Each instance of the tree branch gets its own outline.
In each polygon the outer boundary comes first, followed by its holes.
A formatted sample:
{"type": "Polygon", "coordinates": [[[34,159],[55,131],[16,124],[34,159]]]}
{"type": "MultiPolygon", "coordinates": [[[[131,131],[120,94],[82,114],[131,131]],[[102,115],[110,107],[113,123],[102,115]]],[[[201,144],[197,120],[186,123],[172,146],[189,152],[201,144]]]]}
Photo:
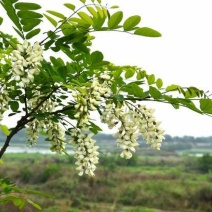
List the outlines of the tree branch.
{"type": "Polygon", "coordinates": [[[59,87],[55,87],[39,104],[29,113],[27,111],[26,98],[25,101],[26,115],[21,118],[17,123],[16,127],[12,129],[11,133],[8,135],[5,141],[3,146],[0,151],[0,158],[2,157],[6,150],[9,145],[10,142],[13,136],[22,129],[23,129],[26,124],[34,120],[35,118],[36,117],[31,117],[29,120],[28,118],[50,97],[59,87]]]}
{"type": "Polygon", "coordinates": [[[39,103],[38,104],[35,108],[34,107],[30,113],[29,112],[27,118],[31,116],[38,108],[39,110],[39,108],[46,100],[50,98],[50,97],[56,90],[60,88],[61,87],[55,87],[43,100],[39,103]]]}
{"type": "Polygon", "coordinates": [[[25,111],[27,117],[28,115],[28,108],[27,103],[26,90],[26,86],[24,89],[25,95],[24,94],[24,99],[25,111]]]}
{"type": "Polygon", "coordinates": [[[28,120],[27,120],[26,116],[24,116],[16,123],[18,123],[15,128],[13,128],[12,132],[8,135],[3,146],[0,151],[0,157],[1,159],[6,150],[9,145],[10,142],[13,136],[22,129],[23,129],[26,124],[34,119],[34,117],[28,120]]]}

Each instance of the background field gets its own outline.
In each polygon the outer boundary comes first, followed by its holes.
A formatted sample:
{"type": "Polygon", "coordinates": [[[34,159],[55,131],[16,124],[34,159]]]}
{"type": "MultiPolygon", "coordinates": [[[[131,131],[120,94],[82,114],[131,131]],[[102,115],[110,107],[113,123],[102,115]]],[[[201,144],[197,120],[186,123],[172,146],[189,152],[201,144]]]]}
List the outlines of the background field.
{"type": "MultiPolygon", "coordinates": [[[[141,146],[131,160],[125,160],[119,157],[119,152],[110,136],[106,137],[99,142],[102,152],[99,165],[94,178],[86,177],[88,176],[79,177],[75,170],[74,157],[60,156],[52,154],[28,153],[6,153],[3,159],[4,163],[0,168],[0,177],[9,177],[13,181],[23,188],[33,189],[54,195],[54,199],[32,196],[30,197],[42,206],[44,212],[77,212],[81,211],[102,212],[112,211],[129,212],[159,212],[163,211],[188,212],[212,212],[212,170],[211,141],[210,137],[197,140],[194,137],[176,138],[169,137],[169,141],[165,141],[161,151],[152,151],[140,140],[141,146]]],[[[11,204],[0,207],[0,212],[14,212],[19,211],[11,204]]],[[[28,205],[23,212],[37,211],[28,205]]],[[[18,144],[13,142],[12,147],[25,144],[18,144]]],[[[47,144],[42,147],[47,148],[47,144]]]]}

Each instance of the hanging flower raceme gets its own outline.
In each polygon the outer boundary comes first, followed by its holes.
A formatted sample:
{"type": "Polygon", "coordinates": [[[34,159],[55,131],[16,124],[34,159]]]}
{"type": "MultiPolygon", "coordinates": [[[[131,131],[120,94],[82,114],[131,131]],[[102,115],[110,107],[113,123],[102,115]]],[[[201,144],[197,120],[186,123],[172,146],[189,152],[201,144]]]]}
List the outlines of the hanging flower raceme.
{"type": "Polygon", "coordinates": [[[95,146],[95,142],[97,142],[93,139],[92,138],[93,134],[92,133],[88,133],[87,129],[81,128],[83,129],[77,129],[75,128],[71,130],[71,137],[70,142],[74,147],[75,153],[74,157],[75,157],[77,161],[76,162],[77,167],[76,170],[80,173],[78,173],[81,177],[84,173],[90,176],[94,176],[94,172],[96,168],[96,164],[97,164],[99,159],[98,157],[99,153],[97,150],[100,148],[97,146],[95,146]]]}
{"type": "Polygon", "coordinates": [[[100,105],[103,100],[104,102],[104,98],[110,97],[112,93],[108,86],[109,81],[111,77],[106,73],[104,73],[98,77],[94,77],[93,81],[90,87],[88,88],[84,86],[79,90],[83,91],[81,90],[85,91],[83,93],[77,90],[72,94],[76,103],[75,108],[77,112],[74,117],[79,119],[79,126],[82,126],[88,124],[88,121],[90,117],[89,114],[89,110],[93,111],[97,109],[100,105]],[[99,82],[101,79],[102,83],[99,82]]]}
{"type": "Polygon", "coordinates": [[[139,131],[142,135],[143,137],[150,146],[155,149],[160,150],[162,139],[163,141],[164,137],[163,135],[165,131],[160,128],[160,122],[157,122],[154,116],[153,117],[154,109],[149,109],[144,105],[138,105],[137,109],[135,109],[135,113],[137,117],[137,120],[139,124],[139,131]],[[142,113],[142,117],[141,115],[142,113]]]}
{"type": "Polygon", "coordinates": [[[8,104],[10,100],[9,94],[8,93],[7,88],[4,84],[1,89],[0,87],[0,122],[2,121],[3,117],[3,113],[9,109],[9,104],[8,104]]]}
{"type": "Polygon", "coordinates": [[[89,111],[93,111],[97,109],[101,104],[105,97],[109,97],[112,93],[108,86],[110,77],[106,72],[97,77],[95,76],[92,83],[90,87],[82,87],[78,90],[73,93],[73,97],[76,103],[75,108],[78,112],[73,116],[78,119],[78,125],[77,123],[78,128],[74,128],[71,133],[72,138],[71,138],[70,142],[75,148],[75,157],[77,160],[75,164],[77,165],[77,170],[79,171],[79,175],[87,174],[92,177],[96,168],[95,164],[98,163],[98,156],[99,152],[97,151],[99,147],[94,145],[96,141],[92,139],[93,134],[89,132],[89,128],[88,130],[90,116],[89,111]]]}
{"type": "Polygon", "coordinates": [[[117,140],[117,145],[123,150],[120,156],[124,158],[128,159],[132,157],[132,152],[135,152],[138,145],[137,140],[141,134],[146,141],[151,147],[160,150],[161,143],[164,138],[163,133],[165,131],[159,128],[160,122],[156,122],[155,118],[153,115],[154,109],[148,109],[144,106],[139,105],[134,107],[133,109],[127,105],[123,104],[118,107],[113,103],[109,102],[107,103],[102,112],[101,121],[107,124],[110,129],[116,126],[119,126],[118,131],[114,136],[117,140]]]}
{"type": "Polygon", "coordinates": [[[38,131],[38,130],[40,126],[40,121],[39,121],[36,119],[34,119],[34,120],[28,123],[27,126],[26,130],[27,140],[26,142],[30,144],[30,146],[31,146],[35,145],[39,134],[38,131]]]}
{"type": "MultiPolygon", "coordinates": [[[[55,133],[58,132],[58,139],[59,137],[61,141],[58,141],[59,143],[63,141],[61,140],[65,140],[61,138],[63,137],[61,133],[62,133],[65,130],[61,130],[61,132],[60,131],[59,129],[64,129],[58,124],[52,123],[52,121],[44,118],[43,120],[39,120],[35,119],[27,124],[27,128],[26,132],[27,136],[27,144],[28,142],[31,146],[36,144],[36,141],[38,137],[39,131],[40,130],[46,131],[46,130],[50,129],[49,133],[52,132],[53,125],[54,127],[55,125],[56,129],[55,133]]],[[[40,91],[36,90],[34,93],[32,98],[28,100],[27,104],[29,112],[31,112],[44,97],[45,99],[45,97],[41,95],[40,91]]],[[[49,113],[53,112],[56,106],[56,103],[51,100],[51,98],[47,98],[43,103],[37,110],[37,112],[43,113],[45,112],[49,112],[49,113]]],[[[54,136],[53,136],[49,134],[49,138],[53,139],[52,144],[53,146],[57,146],[54,144],[56,143],[55,140],[56,135],[54,136]]],[[[61,153],[61,151],[56,149],[53,147],[53,151],[60,153],[61,153]]],[[[62,144],[61,146],[63,147],[64,145],[62,144]]]]}
{"type": "Polygon", "coordinates": [[[49,121],[47,126],[47,132],[49,140],[50,140],[51,146],[50,148],[52,152],[57,152],[55,153],[62,154],[64,152],[65,148],[65,131],[63,126],[59,123],[49,121]]]}
{"type": "MultiPolygon", "coordinates": [[[[88,163],[87,148],[88,148],[85,144],[85,140],[89,138],[88,134],[82,133],[85,127],[89,126],[89,118],[90,120],[89,110],[96,110],[98,106],[99,108],[103,108],[101,112],[101,122],[107,124],[110,129],[118,126],[118,130],[114,137],[117,138],[117,144],[122,150],[120,156],[127,159],[131,158],[134,151],[136,151],[136,147],[139,145],[137,141],[140,135],[142,135],[146,141],[152,148],[159,149],[162,141],[164,139],[163,135],[164,131],[159,128],[160,123],[156,121],[153,115],[154,110],[148,109],[144,106],[136,105],[138,106],[132,106],[131,104],[125,103],[116,105],[111,101],[107,98],[112,96],[112,92],[109,88],[110,81],[110,77],[107,73],[103,73],[98,77],[94,77],[92,84],[89,88],[85,87],[85,86],[73,93],[73,96],[76,103],[75,108],[77,112],[74,117],[78,119],[78,129],[73,129],[71,143],[75,145],[75,158],[77,158],[76,164],[78,167],[79,175],[82,175],[84,173],[92,175],[94,170],[90,171],[87,167],[92,167],[92,165],[88,163]]],[[[94,141],[90,143],[90,149],[94,145],[94,141]]],[[[94,150],[90,150],[91,152],[94,150]]]]}
{"type": "MultiPolygon", "coordinates": [[[[32,98],[28,100],[28,108],[32,110],[33,109],[42,101],[45,96],[41,94],[42,93],[38,90],[35,90],[32,98]]],[[[41,104],[37,111],[42,112],[53,112],[56,107],[56,102],[53,102],[51,98],[46,99],[43,103],[44,104],[41,104]]]]}
{"type": "Polygon", "coordinates": [[[24,41],[22,45],[21,44],[17,44],[17,50],[13,50],[11,54],[12,62],[12,72],[15,80],[19,82],[19,86],[22,87],[29,84],[29,83],[34,81],[34,75],[35,75],[39,74],[40,70],[39,71],[39,66],[41,66],[41,62],[43,59],[42,54],[43,52],[41,47],[39,43],[37,41],[32,47],[31,45],[28,41],[24,41]]]}

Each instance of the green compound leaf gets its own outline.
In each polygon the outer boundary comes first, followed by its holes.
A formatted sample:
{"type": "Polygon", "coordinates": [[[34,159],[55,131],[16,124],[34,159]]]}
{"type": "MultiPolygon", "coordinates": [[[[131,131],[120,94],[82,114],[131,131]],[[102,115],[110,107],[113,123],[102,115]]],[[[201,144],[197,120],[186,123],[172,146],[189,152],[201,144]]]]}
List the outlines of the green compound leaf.
{"type": "Polygon", "coordinates": [[[96,6],[96,8],[100,17],[103,18],[104,18],[104,14],[103,9],[102,7],[96,6]]]}
{"type": "Polygon", "coordinates": [[[2,24],[3,20],[2,16],[1,18],[0,16],[0,26],[2,24]]]}
{"type": "Polygon", "coordinates": [[[80,42],[76,42],[74,43],[73,43],[72,47],[77,49],[85,53],[89,53],[89,49],[86,47],[87,46],[80,42]]]}
{"type": "Polygon", "coordinates": [[[17,28],[13,27],[13,28],[18,35],[23,39],[25,39],[23,35],[17,28]]]}
{"type": "Polygon", "coordinates": [[[77,13],[81,18],[82,19],[88,24],[92,25],[93,23],[93,21],[89,15],[88,15],[84,12],[79,12],[77,13]]]}
{"type": "MultiPolygon", "coordinates": [[[[36,26],[40,24],[41,20],[39,19],[30,19],[32,20],[28,21],[28,23],[23,26],[23,30],[24,32],[28,32],[35,28],[36,26]]],[[[23,22],[25,22],[24,20],[23,22]]]]}
{"type": "Polygon", "coordinates": [[[133,30],[135,26],[139,24],[141,20],[141,17],[137,15],[129,17],[127,20],[126,19],[123,25],[124,30],[127,31],[133,30]]]}
{"type": "Polygon", "coordinates": [[[133,69],[127,69],[125,73],[125,77],[126,79],[130,78],[135,74],[135,70],[133,69]]]}
{"type": "Polygon", "coordinates": [[[27,202],[33,206],[35,208],[39,210],[42,210],[40,206],[36,203],[29,199],[27,199],[27,202]]]}
{"type": "Polygon", "coordinates": [[[36,35],[40,33],[41,30],[38,28],[36,29],[35,29],[30,32],[26,35],[26,39],[30,39],[36,35]]]}
{"type": "Polygon", "coordinates": [[[89,6],[85,8],[94,16],[92,17],[98,18],[98,15],[96,10],[92,7],[89,6]]]}
{"type": "Polygon", "coordinates": [[[101,13],[98,11],[97,15],[98,13],[98,17],[93,17],[93,27],[95,30],[99,30],[100,28],[100,31],[103,24],[104,24],[105,20],[104,13],[102,18],[101,16],[101,13]]]}
{"type": "Polygon", "coordinates": [[[33,3],[21,2],[19,2],[15,4],[15,8],[19,10],[36,10],[41,9],[41,6],[37,4],[33,3]]]}
{"type": "Polygon", "coordinates": [[[114,98],[118,101],[121,102],[125,101],[124,100],[124,96],[120,94],[117,95],[116,94],[114,98]]]}
{"type": "Polygon", "coordinates": [[[44,15],[55,28],[57,25],[57,21],[55,20],[51,17],[45,14],[44,15]]]}
{"type": "Polygon", "coordinates": [[[63,5],[70,9],[74,11],[75,9],[75,5],[68,3],[66,3],[63,5]]]}
{"type": "Polygon", "coordinates": [[[210,99],[201,99],[200,102],[200,109],[205,113],[207,113],[212,114],[212,100],[210,99]]]}
{"type": "Polygon", "coordinates": [[[91,132],[94,132],[92,133],[96,134],[100,131],[102,131],[102,129],[98,126],[97,125],[90,121],[89,121],[91,128],[89,128],[91,132]]]}
{"type": "Polygon", "coordinates": [[[173,84],[171,85],[166,87],[166,91],[174,91],[178,90],[178,89],[180,86],[173,84]]]}
{"type": "Polygon", "coordinates": [[[156,81],[156,85],[159,89],[162,88],[163,84],[163,83],[162,79],[158,78],[156,81]]]}
{"type": "Polygon", "coordinates": [[[1,125],[0,127],[3,133],[7,136],[11,133],[10,132],[7,126],[5,125],[1,125]]]}
{"type": "Polygon", "coordinates": [[[155,82],[155,76],[156,75],[152,74],[148,76],[147,80],[149,85],[156,83],[155,82]]]}
{"type": "Polygon", "coordinates": [[[92,53],[91,56],[91,63],[94,64],[101,62],[103,59],[103,55],[100,51],[96,51],[92,53]]]}
{"type": "Polygon", "coordinates": [[[139,71],[137,74],[137,78],[136,76],[137,80],[140,80],[146,77],[146,71],[145,70],[141,70],[143,71],[139,71]]]}
{"type": "Polygon", "coordinates": [[[67,18],[62,14],[58,12],[50,10],[47,10],[48,13],[62,19],[63,19],[67,18]]]}
{"type": "Polygon", "coordinates": [[[121,90],[125,91],[126,92],[130,95],[134,95],[134,97],[138,97],[143,99],[146,95],[145,94],[142,88],[138,87],[140,86],[135,83],[133,81],[131,84],[130,82],[127,86],[126,84],[124,87],[123,86],[121,90]]]}
{"type": "Polygon", "coordinates": [[[146,27],[141,27],[143,28],[139,28],[135,30],[134,34],[143,36],[152,37],[161,37],[162,35],[157,31],[153,29],[146,27]]]}
{"type": "Polygon", "coordinates": [[[37,18],[41,18],[44,16],[39,13],[32,11],[18,11],[17,13],[18,17],[20,17],[22,19],[30,19],[37,18]]]}
{"type": "Polygon", "coordinates": [[[161,98],[161,94],[159,90],[157,88],[150,86],[149,88],[149,92],[151,96],[155,99],[157,99],[161,98]]]}
{"type": "Polygon", "coordinates": [[[21,34],[22,28],[19,22],[19,19],[14,8],[13,3],[17,2],[16,1],[2,0],[1,0],[0,4],[1,2],[1,4],[4,8],[7,13],[8,17],[10,18],[17,28],[15,31],[23,38],[23,35],[21,34]]]}
{"type": "Polygon", "coordinates": [[[114,5],[109,8],[114,9],[116,9],[120,7],[118,5],[114,5]]]}
{"type": "Polygon", "coordinates": [[[110,18],[108,22],[108,25],[109,29],[114,29],[118,28],[119,23],[122,21],[123,17],[123,12],[121,11],[117,11],[119,12],[114,13],[110,18]]]}
{"type": "Polygon", "coordinates": [[[10,101],[10,104],[9,102],[11,110],[14,112],[16,112],[17,111],[19,107],[19,103],[16,101],[10,101]]]}

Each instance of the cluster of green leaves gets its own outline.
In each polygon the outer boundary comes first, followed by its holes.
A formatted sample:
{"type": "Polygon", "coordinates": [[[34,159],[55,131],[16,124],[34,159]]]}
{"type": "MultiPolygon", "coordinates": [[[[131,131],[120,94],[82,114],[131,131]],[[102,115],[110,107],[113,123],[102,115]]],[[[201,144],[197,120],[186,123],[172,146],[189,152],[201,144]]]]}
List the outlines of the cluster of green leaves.
{"type": "MultiPolygon", "coordinates": [[[[98,31],[120,31],[135,35],[153,37],[161,37],[160,33],[153,29],[139,26],[141,19],[140,15],[134,15],[124,19],[123,12],[119,10],[117,6],[108,7],[103,5],[100,0],[79,0],[79,7],[71,3],[64,4],[70,13],[67,16],[62,13],[57,11],[47,10],[44,16],[55,28],[46,32],[44,38],[40,43],[43,47],[45,51],[52,51],[60,54],[60,57],[52,56],[43,60],[40,69],[40,73],[34,76],[34,81],[24,89],[17,85],[17,81],[13,80],[11,70],[11,62],[8,56],[18,43],[17,39],[0,31],[0,60],[3,59],[7,62],[0,64],[0,90],[5,83],[11,100],[9,102],[10,116],[16,115],[20,113],[24,114],[15,127],[9,131],[5,125],[1,125],[1,130],[7,135],[7,142],[20,130],[29,122],[35,119],[41,120],[48,119],[64,124],[67,130],[66,134],[70,135],[69,129],[73,128],[69,123],[73,120],[78,120],[74,116],[77,112],[74,106],[76,104],[71,97],[74,90],[86,95],[86,88],[90,87],[94,75],[98,76],[106,70],[111,77],[111,89],[113,93],[109,99],[117,104],[121,104],[125,101],[130,101],[133,103],[140,101],[154,101],[171,104],[176,109],[182,106],[201,114],[212,115],[212,101],[204,91],[193,86],[187,87],[172,84],[168,86],[164,86],[162,79],[156,78],[154,74],[149,74],[144,70],[135,66],[117,66],[104,59],[104,55],[99,51],[91,51],[92,41],[94,39],[93,32],[98,31]],[[56,103],[58,107],[54,112],[49,112],[41,111],[40,108],[49,99],[56,103]],[[35,97],[35,90],[39,92],[38,102],[36,107],[29,110],[28,105],[28,101],[35,97]],[[69,118],[70,122],[66,120],[69,118]]],[[[14,25],[14,30],[23,39],[30,39],[42,32],[38,26],[42,21],[43,16],[39,10],[41,6],[37,4],[28,2],[18,2],[18,0],[0,0],[1,4],[14,25]]],[[[28,202],[38,208],[40,207],[30,200],[17,197],[10,196],[10,192],[23,193],[23,191],[19,190],[5,178],[0,181],[3,194],[9,196],[4,199],[4,203],[11,201],[21,209],[28,202]]],[[[97,134],[101,129],[90,121],[90,130],[97,134]]],[[[4,19],[0,18],[0,25],[4,19]]],[[[97,109],[101,116],[101,110],[97,109]]]]}
{"type": "Polygon", "coordinates": [[[135,66],[116,66],[110,65],[110,69],[114,79],[112,87],[115,96],[113,97],[118,101],[130,100],[133,101],[155,101],[165,103],[169,103],[176,109],[180,108],[180,106],[185,107],[201,114],[212,114],[212,110],[211,109],[212,105],[211,100],[204,91],[193,86],[187,87],[181,87],[183,86],[173,84],[165,87],[161,78],[156,78],[154,74],[149,74],[144,70],[135,66]],[[133,79],[129,81],[130,77],[133,79]]]}
{"type": "MultiPolygon", "coordinates": [[[[29,39],[36,35],[40,32],[40,28],[38,28],[34,29],[41,23],[43,15],[38,12],[35,12],[35,10],[38,10],[42,7],[39,5],[34,3],[22,2],[18,2],[18,0],[1,0],[0,2],[1,4],[4,8],[13,23],[14,23],[15,27],[13,27],[15,31],[19,34],[21,38],[25,39],[29,39]]],[[[0,17],[0,24],[3,20],[2,17],[1,19],[0,17]]]]}
{"type": "Polygon", "coordinates": [[[36,203],[29,198],[28,196],[31,195],[43,196],[44,197],[53,198],[53,196],[43,193],[32,190],[28,190],[19,188],[7,178],[0,178],[0,204],[6,204],[10,202],[12,202],[17,208],[22,209],[25,207],[27,203],[31,205],[35,208],[39,210],[41,210],[41,206],[36,203]]]}
{"type": "MultiPolygon", "coordinates": [[[[68,3],[63,5],[72,12],[68,16],[56,11],[48,10],[44,15],[54,26],[56,30],[47,32],[47,37],[40,42],[44,49],[62,53],[60,58],[52,56],[48,59],[43,60],[40,74],[35,76],[34,83],[24,90],[17,86],[15,80],[9,80],[12,76],[8,74],[11,67],[10,61],[1,66],[0,76],[9,82],[7,86],[11,100],[9,104],[11,111],[10,116],[25,111],[26,115],[25,120],[32,118],[42,119],[49,118],[55,121],[59,121],[66,116],[73,120],[74,115],[77,111],[74,107],[75,101],[66,101],[71,95],[72,91],[77,90],[82,93],[85,92],[81,87],[89,87],[93,79],[93,75],[98,75],[104,71],[108,71],[111,76],[112,82],[111,88],[113,92],[111,98],[114,102],[133,101],[156,101],[173,105],[176,109],[182,106],[202,114],[212,114],[212,101],[203,91],[195,87],[182,87],[178,85],[171,85],[164,88],[162,79],[158,79],[152,74],[147,74],[146,71],[134,66],[116,66],[109,62],[104,60],[104,55],[99,51],[92,52],[90,48],[92,41],[95,37],[90,33],[96,31],[120,31],[142,36],[157,37],[161,36],[160,33],[147,27],[142,27],[138,26],[141,20],[140,15],[134,15],[127,18],[123,21],[123,11],[110,12],[119,8],[113,5],[110,9],[95,0],[88,3],[81,0],[78,9],[74,4],[68,3]],[[52,114],[40,111],[38,107],[49,98],[56,103],[61,109],[56,111],[52,114]],[[28,114],[27,101],[34,97],[34,89],[38,90],[41,94],[38,104],[40,105],[28,114]],[[63,60],[64,55],[69,60],[63,60]],[[195,101],[199,102],[198,106],[195,102],[195,101]],[[16,89],[8,89],[12,87],[16,89]]],[[[29,39],[39,33],[40,29],[36,28],[41,21],[43,16],[38,12],[34,12],[42,7],[37,4],[26,2],[19,2],[16,0],[1,0],[1,4],[6,10],[8,15],[15,25],[14,29],[23,39],[29,39]]],[[[13,48],[16,48],[17,40],[1,32],[0,49],[4,54],[10,54],[13,48]]],[[[93,124],[93,131],[97,132],[101,129],[93,124]]],[[[3,131],[8,134],[8,130],[3,127],[3,131]]]]}
{"type": "MultiPolygon", "coordinates": [[[[84,35],[89,32],[98,31],[121,31],[126,32],[137,35],[152,37],[159,37],[162,35],[157,31],[148,27],[139,27],[138,25],[142,18],[138,15],[134,15],[127,18],[122,24],[123,16],[123,11],[117,11],[111,14],[110,10],[119,8],[116,6],[112,6],[111,8],[107,8],[107,7],[99,4],[91,3],[86,4],[86,1],[81,1],[82,5],[77,10],[75,5],[69,3],[65,3],[64,6],[72,11],[71,15],[67,17],[63,14],[56,11],[47,10],[48,15],[44,13],[44,15],[51,23],[55,27],[57,27],[55,31],[48,34],[51,40],[46,44],[48,48],[53,42],[52,40],[56,38],[55,34],[61,30],[65,36],[61,38],[60,42],[67,43],[75,43],[75,46],[77,46],[83,51],[88,51],[85,47],[83,48],[82,44],[84,40],[84,35]],[[82,35],[81,39],[76,39],[81,33],[82,35]]],[[[89,36],[89,40],[94,38],[89,36]]]]}
{"type": "MultiPolygon", "coordinates": [[[[134,66],[116,66],[109,62],[104,60],[104,55],[99,51],[91,52],[92,41],[95,37],[90,33],[96,31],[120,31],[142,36],[157,37],[162,36],[159,32],[147,27],[138,27],[142,17],[138,15],[134,15],[127,18],[123,21],[123,11],[110,12],[119,8],[117,6],[107,7],[102,5],[100,1],[93,1],[88,3],[85,1],[80,1],[81,5],[77,6],[73,4],[69,3],[63,5],[71,11],[68,16],[56,11],[48,10],[44,15],[54,26],[56,30],[47,32],[47,37],[43,39],[40,43],[44,46],[44,50],[49,50],[62,53],[68,60],[52,56],[48,59],[43,60],[40,74],[35,77],[34,84],[24,90],[16,86],[16,81],[12,80],[7,86],[17,88],[9,91],[9,95],[11,99],[9,103],[11,111],[10,116],[15,115],[23,111],[27,112],[27,101],[34,97],[33,90],[35,88],[41,92],[40,103],[44,102],[49,98],[57,103],[61,109],[54,112],[54,116],[46,112],[41,112],[38,108],[29,113],[27,118],[31,117],[39,119],[43,119],[47,117],[56,121],[60,121],[63,117],[67,116],[72,120],[76,111],[74,107],[75,102],[71,101],[64,101],[71,96],[72,91],[76,89],[83,93],[83,86],[90,87],[94,74],[97,76],[104,71],[108,71],[111,75],[113,96],[110,98],[117,102],[122,102],[126,100],[137,101],[156,101],[170,104],[176,109],[182,106],[202,114],[212,114],[212,102],[203,91],[195,87],[182,87],[178,85],[171,85],[164,88],[162,79],[158,79],[152,74],[147,74],[146,71],[134,66]],[[199,105],[193,102],[197,100],[199,105]],[[61,86],[54,86],[58,83],[61,86]]],[[[26,2],[19,2],[16,0],[2,0],[1,3],[10,18],[16,26],[14,30],[23,38],[27,40],[41,31],[35,28],[40,24],[43,16],[38,12],[34,12],[42,7],[37,4],[26,2]]],[[[0,49],[5,54],[9,54],[13,48],[16,48],[17,40],[1,32],[0,49]]],[[[8,74],[11,67],[9,60],[7,64],[1,65],[1,71],[0,76],[8,80],[12,77],[8,74]]],[[[97,132],[101,129],[93,124],[93,131],[97,132]]],[[[4,126],[3,131],[8,134],[8,130],[4,126]]]]}

